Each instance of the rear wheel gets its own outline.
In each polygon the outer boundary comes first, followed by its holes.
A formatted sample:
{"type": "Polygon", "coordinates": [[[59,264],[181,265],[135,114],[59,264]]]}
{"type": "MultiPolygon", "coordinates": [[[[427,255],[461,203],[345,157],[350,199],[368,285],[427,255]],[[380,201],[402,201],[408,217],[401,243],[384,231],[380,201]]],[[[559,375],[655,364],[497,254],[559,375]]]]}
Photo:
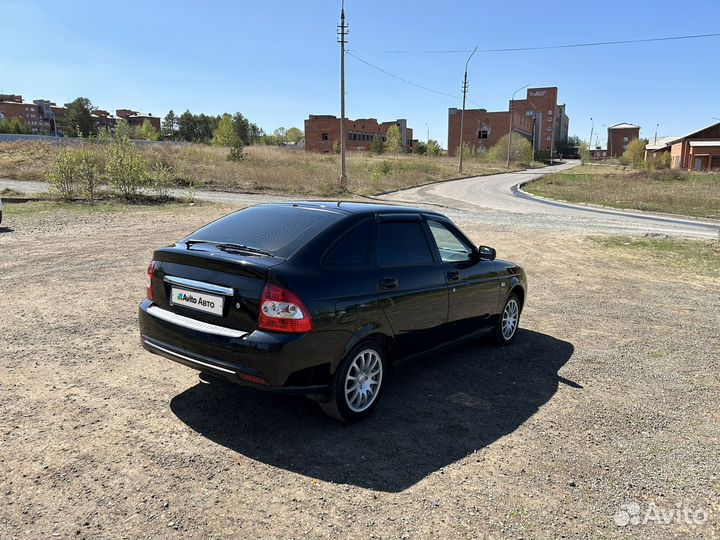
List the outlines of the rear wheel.
{"type": "Polygon", "coordinates": [[[511,293],[508,297],[506,301],[500,316],[499,315],[494,334],[494,339],[497,345],[506,345],[512,342],[516,336],[519,323],[521,310],[519,297],[515,293],[511,293]]]}
{"type": "Polygon", "coordinates": [[[330,399],[320,403],[322,410],[330,416],[339,420],[349,422],[355,422],[363,419],[370,415],[376,406],[382,393],[385,373],[385,353],[383,349],[376,341],[368,340],[357,345],[347,356],[336,372],[334,377],[330,399]]]}

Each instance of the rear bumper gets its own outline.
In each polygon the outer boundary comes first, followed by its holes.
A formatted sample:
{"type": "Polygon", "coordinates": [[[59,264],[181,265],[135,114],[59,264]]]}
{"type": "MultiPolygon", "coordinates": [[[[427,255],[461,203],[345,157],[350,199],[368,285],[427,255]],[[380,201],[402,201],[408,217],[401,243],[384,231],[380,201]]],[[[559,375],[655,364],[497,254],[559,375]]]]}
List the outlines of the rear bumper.
{"type": "Polygon", "coordinates": [[[330,390],[331,368],[337,355],[323,349],[322,342],[328,343],[319,334],[286,334],[256,331],[237,337],[219,335],[181,326],[153,315],[147,311],[153,304],[148,300],[144,300],[139,307],[139,323],[142,346],[148,351],[189,367],[238,384],[270,392],[293,394],[325,394],[330,390]]]}

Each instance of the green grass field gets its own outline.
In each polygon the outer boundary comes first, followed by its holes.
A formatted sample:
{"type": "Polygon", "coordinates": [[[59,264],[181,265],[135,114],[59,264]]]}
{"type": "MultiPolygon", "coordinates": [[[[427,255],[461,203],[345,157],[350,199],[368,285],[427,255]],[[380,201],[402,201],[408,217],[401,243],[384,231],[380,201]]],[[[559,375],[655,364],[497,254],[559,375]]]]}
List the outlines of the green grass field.
{"type": "Polygon", "coordinates": [[[625,209],[634,209],[720,219],[720,173],[701,173],[666,170],[652,171],[637,171],[629,167],[601,165],[585,165],[562,172],[546,176],[525,186],[525,190],[533,194],[574,203],[589,203],[625,209]]]}

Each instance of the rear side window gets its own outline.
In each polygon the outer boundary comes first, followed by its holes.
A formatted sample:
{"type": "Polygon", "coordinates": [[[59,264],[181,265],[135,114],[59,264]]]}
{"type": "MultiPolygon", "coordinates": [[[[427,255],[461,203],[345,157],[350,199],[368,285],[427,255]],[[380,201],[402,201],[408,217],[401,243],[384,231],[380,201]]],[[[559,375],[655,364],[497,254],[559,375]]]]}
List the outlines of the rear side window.
{"type": "Polygon", "coordinates": [[[354,228],[342,237],[332,246],[323,259],[324,264],[330,266],[355,267],[364,267],[368,265],[368,255],[370,235],[370,222],[366,222],[354,228]]]}
{"type": "Polygon", "coordinates": [[[380,223],[378,227],[377,253],[378,263],[380,267],[388,267],[432,264],[434,260],[421,222],[391,222],[387,223],[380,223]]]}
{"type": "Polygon", "coordinates": [[[263,205],[245,209],[226,216],[200,229],[187,237],[193,239],[227,243],[233,243],[264,250],[284,258],[291,256],[297,249],[326,228],[342,219],[342,215],[328,211],[289,206],[263,205]]]}

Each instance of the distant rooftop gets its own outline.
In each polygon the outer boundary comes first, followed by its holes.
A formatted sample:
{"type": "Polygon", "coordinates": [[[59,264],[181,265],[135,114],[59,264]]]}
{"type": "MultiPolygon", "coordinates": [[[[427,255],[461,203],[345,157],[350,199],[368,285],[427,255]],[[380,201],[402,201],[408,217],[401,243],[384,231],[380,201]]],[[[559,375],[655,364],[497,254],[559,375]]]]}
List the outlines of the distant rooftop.
{"type": "Polygon", "coordinates": [[[609,127],[608,129],[638,129],[641,127],[636,125],[628,123],[620,123],[609,127]]]}

